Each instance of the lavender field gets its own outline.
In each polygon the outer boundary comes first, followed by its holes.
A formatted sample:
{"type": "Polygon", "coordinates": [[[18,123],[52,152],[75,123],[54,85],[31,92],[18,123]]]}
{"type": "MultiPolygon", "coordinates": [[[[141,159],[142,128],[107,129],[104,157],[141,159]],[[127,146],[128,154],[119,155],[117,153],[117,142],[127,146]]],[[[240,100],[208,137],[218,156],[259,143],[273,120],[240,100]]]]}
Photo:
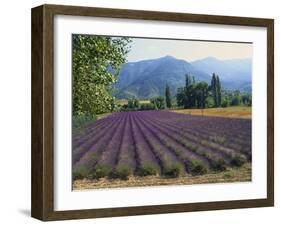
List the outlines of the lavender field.
{"type": "Polygon", "coordinates": [[[175,113],[167,111],[133,111],[125,112],[115,113],[103,119],[98,120],[84,128],[80,133],[73,135],[73,159],[73,179],[97,179],[105,177],[113,179],[117,178],[126,180],[129,176],[134,175],[138,176],[159,175],[165,178],[177,177],[180,175],[200,175],[212,172],[220,172],[225,170],[230,167],[239,167],[247,162],[251,162],[251,120],[247,119],[240,119],[216,117],[196,116],[175,113]]]}

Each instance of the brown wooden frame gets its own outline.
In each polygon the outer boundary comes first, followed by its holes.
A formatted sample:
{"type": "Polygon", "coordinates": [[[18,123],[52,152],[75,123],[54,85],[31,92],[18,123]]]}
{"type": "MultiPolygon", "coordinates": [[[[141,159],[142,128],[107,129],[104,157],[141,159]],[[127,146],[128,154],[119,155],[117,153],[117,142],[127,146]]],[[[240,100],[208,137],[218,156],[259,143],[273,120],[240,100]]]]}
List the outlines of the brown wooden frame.
{"type": "Polygon", "coordinates": [[[43,5],[32,9],[32,188],[31,213],[32,217],[45,221],[56,220],[107,217],[180,212],[210,210],[242,208],[274,206],[274,19],[269,19],[206,15],[175,13],[144,11],[117,9],[84,7],[53,5],[43,5]],[[164,205],[112,208],[93,209],[87,210],[54,211],[54,201],[53,180],[54,176],[53,163],[53,143],[54,107],[53,103],[54,87],[53,57],[54,15],[92,16],[99,17],[121,18],[166,21],[189,22],[215,24],[234,25],[263,27],[267,28],[267,132],[267,198],[261,199],[196,203],[185,203],[164,205]]]}

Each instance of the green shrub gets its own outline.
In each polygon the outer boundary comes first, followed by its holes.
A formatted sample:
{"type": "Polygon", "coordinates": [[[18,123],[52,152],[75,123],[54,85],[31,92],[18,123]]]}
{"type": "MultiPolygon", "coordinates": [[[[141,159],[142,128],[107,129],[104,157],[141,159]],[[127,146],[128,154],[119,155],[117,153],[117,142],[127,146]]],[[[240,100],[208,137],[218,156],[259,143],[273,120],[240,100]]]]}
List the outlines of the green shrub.
{"type": "Polygon", "coordinates": [[[140,105],[140,110],[154,110],[155,108],[154,104],[150,103],[143,103],[141,104],[140,105]]]}
{"type": "Polygon", "coordinates": [[[126,165],[118,167],[116,172],[117,172],[118,177],[122,180],[127,180],[129,175],[133,174],[132,173],[131,168],[128,166],[124,166],[126,165]]]}
{"type": "Polygon", "coordinates": [[[210,140],[216,143],[223,144],[227,143],[226,142],[226,138],[223,136],[213,135],[215,136],[212,136],[211,135],[210,140]]]}
{"type": "Polygon", "coordinates": [[[144,176],[155,175],[157,174],[157,170],[156,167],[150,164],[147,164],[143,166],[138,169],[137,174],[139,176],[144,176]]]}
{"type": "Polygon", "coordinates": [[[132,170],[129,166],[125,165],[122,165],[115,169],[113,169],[109,172],[108,177],[111,179],[116,179],[118,178],[122,180],[127,180],[129,176],[130,175],[132,174],[132,170]]]}
{"type": "Polygon", "coordinates": [[[246,157],[245,159],[242,155],[235,155],[231,160],[231,165],[239,167],[243,165],[246,161],[246,157]]]}
{"type": "Polygon", "coordinates": [[[74,170],[73,173],[73,180],[88,178],[89,176],[89,170],[84,166],[80,166],[79,168],[74,170]]]}
{"type": "Polygon", "coordinates": [[[228,107],[229,105],[228,101],[227,100],[223,100],[222,104],[221,102],[221,107],[224,108],[228,107]]]}
{"type": "Polygon", "coordinates": [[[170,166],[164,168],[164,170],[163,174],[165,177],[174,178],[179,176],[181,172],[182,168],[180,164],[176,163],[173,163],[175,164],[171,164],[170,166]]]}
{"type": "Polygon", "coordinates": [[[198,146],[196,145],[190,145],[190,147],[189,147],[192,151],[197,152],[198,150],[198,146]]]}
{"type": "Polygon", "coordinates": [[[119,178],[118,172],[115,170],[111,170],[109,174],[108,173],[108,178],[112,179],[116,179],[119,178]]]}
{"type": "Polygon", "coordinates": [[[97,118],[96,117],[95,115],[81,115],[79,116],[73,116],[72,119],[72,126],[74,131],[80,130],[80,129],[88,124],[88,123],[95,122],[97,118]]]}
{"type": "Polygon", "coordinates": [[[213,161],[211,165],[212,169],[216,171],[225,171],[226,169],[226,164],[224,160],[222,159],[218,159],[220,160],[213,161]]]}
{"type": "Polygon", "coordinates": [[[95,168],[94,173],[93,171],[92,178],[95,179],[100,179],[100,178],[108,176],[109,174],[112,170],[113,169],[109,166],[107,165],[97,165],[95,168]]]}
{"type": "Polygon", "coordinates": [[[207,169],[207,168],[202,162],[198,161],[192,161],[190,165],[190,170],[192,175],[201,175],[206,174],[208,170],[207,169]]]}

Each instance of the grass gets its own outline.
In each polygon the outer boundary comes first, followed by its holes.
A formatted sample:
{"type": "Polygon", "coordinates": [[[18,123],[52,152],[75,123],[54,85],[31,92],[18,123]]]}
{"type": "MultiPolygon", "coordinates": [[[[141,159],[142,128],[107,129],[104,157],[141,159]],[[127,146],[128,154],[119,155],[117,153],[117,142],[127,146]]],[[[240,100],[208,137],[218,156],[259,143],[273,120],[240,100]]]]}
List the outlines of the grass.
{"type": "Polygon", "coordinates": [[[82,116],[74,116],[72,117],[72,121],[73,133],[75,134],[81,131],[86,126],[90,123],[96,122],[97,118],[96,116],[84,115],[82,116]]]}
{"type": "Polygon", "coordinates": [[[182,109],[170,110],[173,112],[185,114],[195,115],[212,116],[222,117],[237,118],[242,118],[251,119],[252,111],[251,107],[245,106],[232,106],[234,107],[218,108],[209,108],[201,110],[202,109],[182,109]]]}
{"type": "Polygon", "coordinates": [[[128,104],[128,100],[126,99],[117,99],[116,101],[116,105],[117,104],[122,106],[128,104]]]}
{"type": "Polygon", "coordinates": [[[87,133],[86,127],[92,123],[96,122],[98,120],[105,118],[109,116],[114,113],[103,113],[105,114],[101,114],[93,116],[73,116],[72,119],[72,132],[73,136],[82,135],[87,133]]]}
{"type": "Polygon", "coordinates": [[[139,103],[142,104],[146,104],[151,103],[150,100],[140,100],[139,103]]]}
{"type": "Polygon", "coordinates": [[[170,178],[162,177],[158,175],[152,175],[143,177],[131,175],[127,177],[127,180],[118,179],[102,178],[98,180],[80,179],[75,180],[73,184],[73,189],[76,190],[91,189],[110,188],[133,187],[149,186],[172,185],[182,185],[195,184],[218,183],[243,182],[247,182],[251,181],[251,163],[245,163],[244,165],[238,168],[236,167],[228,168],[224,171],[220,172],[210,172],[203,175],[196,175],[196,176],[188,174],[186,175],[181,175],[175,178],[170,178]]]}
{"type": "Polygon", "coordinates": [[[112,114],[113,113],[102,113],[104,114],[100,114],[96,115],[97,119],[97,120],[105,118],[112,114]]]}
{"type": "MultiPolygon", "coordinates": [[[[128,100],[126,99],[118,99],[117,98],[116,103],[122,106],[126,104],[128,104],[128,100]]],[[[140,105],[141,104],[145,104],[150,103],[150,100],[139,100],[140,105]]]]}

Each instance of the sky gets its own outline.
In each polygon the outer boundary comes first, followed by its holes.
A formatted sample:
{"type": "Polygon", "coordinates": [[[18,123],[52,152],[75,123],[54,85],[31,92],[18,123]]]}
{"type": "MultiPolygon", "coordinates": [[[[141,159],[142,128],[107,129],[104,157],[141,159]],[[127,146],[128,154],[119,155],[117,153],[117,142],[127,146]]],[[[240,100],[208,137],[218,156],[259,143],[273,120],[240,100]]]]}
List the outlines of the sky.
{"type": "Polygon", "coordinates": [[[221,60],[233,59],[237,59],[252,58],[252,44],[246,43],[213,42],[203,41],[174,40],[156,39],[132,38],[131,46],[131,50],[127,57],[128,62],[134,62],[143,60],[163,57],[168,55],[172,56],[176,58],[185,60],[189,62],[207,57],[213,57],[217,58],[221,60]]]}

